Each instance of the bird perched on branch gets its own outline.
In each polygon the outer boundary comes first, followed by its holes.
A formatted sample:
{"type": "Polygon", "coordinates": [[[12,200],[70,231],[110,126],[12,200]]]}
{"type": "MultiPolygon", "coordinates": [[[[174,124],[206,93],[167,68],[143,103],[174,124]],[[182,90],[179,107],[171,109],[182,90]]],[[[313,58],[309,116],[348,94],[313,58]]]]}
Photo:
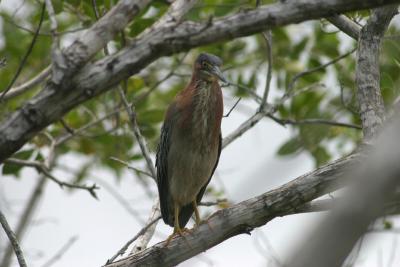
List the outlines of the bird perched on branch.
{"type": "Polygon", "coordinates": [[[182,235],[184,227],[194,212],[197,226],[201,223],[199,212],[197,207],[217,166],[221,150],[221,121],[223,113],[223,101],[221,89],[218,80],[227,82],[220,69],[222,62],[220,58],[214,55],[202,53],[197,58],[194,64],[192,78],[187,87],[178,94],[173,102],[169,105],[161,131],[160,141],[158,146],[156,159],[157,175],[157,180],[162,218],[166,224],[174,227],[174,234],[182,235]]]}

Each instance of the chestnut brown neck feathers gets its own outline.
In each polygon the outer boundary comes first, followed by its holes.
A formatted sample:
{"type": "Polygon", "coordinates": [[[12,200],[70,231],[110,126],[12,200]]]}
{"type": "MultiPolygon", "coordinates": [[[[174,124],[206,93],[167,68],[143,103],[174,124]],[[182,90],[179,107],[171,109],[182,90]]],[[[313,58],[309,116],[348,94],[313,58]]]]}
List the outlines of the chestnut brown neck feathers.
{"type": "MultiPolygon", "coordinates": [[[[223,102],[221,89],[217,80],[211,81],[205,80],[193,75],[191,82],[181,93],[178,97],[181,99],[178,101],[184,105],[180,107],[182,110],[182,114],[187,114],[181,123],[182,128],[189,128],[194,130],[189,131],[196,142],[217,142],[219,137],[222,117],[223,113],[223,102]]],[[[201,144],[197,147],[210,147],[207,145],[201,146],[201,144]]]]}

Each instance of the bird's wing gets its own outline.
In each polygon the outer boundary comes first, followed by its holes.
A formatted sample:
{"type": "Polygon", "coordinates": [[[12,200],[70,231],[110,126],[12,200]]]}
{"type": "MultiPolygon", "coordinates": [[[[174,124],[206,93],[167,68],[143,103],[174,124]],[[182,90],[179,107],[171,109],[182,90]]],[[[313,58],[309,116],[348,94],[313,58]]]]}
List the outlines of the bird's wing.
{"type": "Polygon", "coordinates": [[[171,129],[171,122],[166,119],[162,127],[161,132],[160,140],[157,149],[156,159],[157,177],[157,183],[159,194],[160,206],[162,217],[165,223],[169,225],[173,226],[173,218],[171,218],[170,213],[168,209],[169,205],[168,202],[169,196],[168,171],[168,156],[170,143],[171,129]]]}
{"type": "MultiPolygon", "coordinates": [[[[218,155],[214,166],[210,176],[206,184],[202,187],[197,196],[196,201],[197,203],[201,203],[200,202],[209,183],[217,167],[219,160],[221,152],[222,146],[222,138],[220,133],[219,138],[218,151],[218,155]]],[[[181,227],[185,226],[192,215],[194,211],[194,209],[192,203],[191,203],[187,205],[183,207],[182,206],[179,216],[179,223],[181,227]]]]}

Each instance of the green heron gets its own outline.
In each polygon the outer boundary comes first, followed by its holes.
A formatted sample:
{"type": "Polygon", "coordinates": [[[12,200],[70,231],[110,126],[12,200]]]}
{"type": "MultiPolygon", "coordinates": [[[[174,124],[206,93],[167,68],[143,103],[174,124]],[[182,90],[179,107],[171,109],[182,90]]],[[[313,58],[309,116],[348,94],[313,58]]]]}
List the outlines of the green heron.
{"type": "Polygon", "coordinates": [[[159,194],[161,212],[164,222],[174,228],[174,234],[182,234],[182,230],[194,212],[197,226],[201,223],[200,217],[197,205],[201,200],[208,184],[217,166],[221,150],[221,121],[223,113],[223,101],[221,89],[218,80],[227,82],[220,69],[222,62],[220,58],[211,54],[201,53],[197,58],[194,65],[192,77],[189,85],[176,96],[174,101],[169,105],[161,131],[160,141],[158,146],[156,159],[157,175],[157,182],[159,194]]]}

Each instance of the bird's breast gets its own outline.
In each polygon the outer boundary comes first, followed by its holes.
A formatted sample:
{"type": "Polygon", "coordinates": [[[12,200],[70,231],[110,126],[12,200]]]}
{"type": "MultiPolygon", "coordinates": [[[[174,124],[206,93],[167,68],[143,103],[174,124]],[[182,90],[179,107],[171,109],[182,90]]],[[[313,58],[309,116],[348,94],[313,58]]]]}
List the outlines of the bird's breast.
{"type": "Polygon", "coordinates": [[[195,92],[193,96],[193,113],[191,117],[192,139],[197,143],[197,147],[205,153],[210,153],[210,146],[217,145],[217,141],[219,137],[220,131],[223,108],[221,88],[220,90],[218,83],[208,83],[205,82],[197,84],[195,92]]]}

